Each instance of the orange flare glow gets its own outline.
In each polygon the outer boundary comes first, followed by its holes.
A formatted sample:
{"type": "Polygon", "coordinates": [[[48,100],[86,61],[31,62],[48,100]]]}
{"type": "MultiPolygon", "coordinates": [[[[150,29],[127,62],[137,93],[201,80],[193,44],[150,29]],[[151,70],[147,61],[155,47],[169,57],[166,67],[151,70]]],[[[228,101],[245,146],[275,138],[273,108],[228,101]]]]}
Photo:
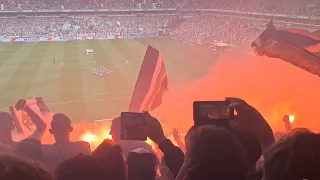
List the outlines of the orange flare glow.
{"type": "Polygon", "coordinates": [[[295,118],[295,116],[294,115],[290,115],[289,118],[289,120],[292,124],[294,122],[295,118]]]}
{"type": "Polygon", "coordinates": [[[90,132],[88,132],[84,134],[81,139],[84,141],[88,142],[89,143],[93,142],[96,138],[97,137],[90,132]]]}
{"type": "Polygon", "coordinates": [[[106,123],[103,123],[93,124],[93,126],[89,126],[89,124],[84,124],[80,126],[85,129],[83,130],[85,131],[80,132],[79,140],[85,141],[89,143],[91,147],[91,150],[94,150],[106,139],[112,140],[112,135],[108,134],[110,133],[110,125],[107,121],[106,123]],[[87,130],[90,129],[89,131],[87,130]]]}

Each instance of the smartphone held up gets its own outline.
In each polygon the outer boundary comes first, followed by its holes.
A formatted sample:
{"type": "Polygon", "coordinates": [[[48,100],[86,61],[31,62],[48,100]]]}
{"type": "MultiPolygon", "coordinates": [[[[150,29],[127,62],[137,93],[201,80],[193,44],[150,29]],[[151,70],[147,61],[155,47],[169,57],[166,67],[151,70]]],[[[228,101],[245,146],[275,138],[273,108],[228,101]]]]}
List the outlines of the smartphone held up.
{"type": "Polygon", "coordinates": [[[229,121],[234,119],[234,109],[230,107],[230,102],[226,101],[195,101],[193,104],[193,117],[195,126],[200,125],[204,125],[213,124],[219,126],[228,127],[229,121]]]}
{"type": "Polygon", "coordinates": [[[145,125],[145,119],[143,113],[126,112],[122,112],[121,115],[121,132],[120,130],[121,136],[121,140],[130,140],[145,141],[147,140],[147,136],[145,132],[144,130],[143,132],[143,128],[145,125]]]}

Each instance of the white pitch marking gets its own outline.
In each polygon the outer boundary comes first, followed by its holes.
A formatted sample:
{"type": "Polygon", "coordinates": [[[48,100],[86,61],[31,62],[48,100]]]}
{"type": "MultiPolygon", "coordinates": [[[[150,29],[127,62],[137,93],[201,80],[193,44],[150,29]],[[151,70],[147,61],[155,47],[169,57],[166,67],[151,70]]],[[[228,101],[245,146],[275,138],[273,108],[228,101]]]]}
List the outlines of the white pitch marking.
{"type": "MultiPolygon", "coordinates": [[[[120,59],[125,60],[125,62],[120,64],[117,64],[111,67],[107,67],[109,68],[113,68],[120,67],[127,65],[129,61],[125,58],[123,57],[116,57],[112,58],[109,58],[110,60],[115,59],[120,59]]],[[[69,61],[68,60],[66,61],[64,61],[60,64],[63,66],[67,68],[71,66],[64,65],[66,64],[64,63],[69,61]]],[[[93,68],[76,68],[74,69],[78,69],[82,70],[80,69],[84,70],[82,69],[87,70],[85,69],[90,70],[93,68]]],[[[97,61],[100,62],[102,61],[97,61]]]]}
{"type": "MultiPolygon", "coordinates": [[[[75,98],[69,101],[62,102],[48,103],[49,104],[66,104],[74,102],[84,102],[80,99],[85,99],[89,97],[100,95],[114,94],[119,93],[130,93],[126,91],[127,92],[113,92],[101,93],[97,93],[93,94],[80,97],[75,98]]],[[[109,99],[107,98],[97,98],[100,99],[109,99]]],[[[109,98],[112,99],[114,98],[109,98]]]]}
{"type": "Polygon", "coordinates": [[[38,43],[37,41],[32,47],[32,50],[38,43]]]}
{"type": "MultiPolygon", "coordinates": [[[[98,93],[96,93],[89,95],[79,97],[72,99],[68,101],[54,102],[47,103],[48,105],[52,104],[50,105],[63,104],[67,104],[75,102],[91,102],[90,100],[86,100],[84,101],[80,99],[85,99],[89,97],[100,95],[115,94],[128,94],[132,92],[127,91],[120,92],[118,91],[115,92],[98,93]]],[[[94,101],[98,101],[110,99],[120,99],[129,98],[127,97],[110,97],[108,98],[99,98],[91,100],[94,102],[94,101]]],[[[1,107],[0,109],[3,109],[8,108],[10,107],[1,107]]]]}

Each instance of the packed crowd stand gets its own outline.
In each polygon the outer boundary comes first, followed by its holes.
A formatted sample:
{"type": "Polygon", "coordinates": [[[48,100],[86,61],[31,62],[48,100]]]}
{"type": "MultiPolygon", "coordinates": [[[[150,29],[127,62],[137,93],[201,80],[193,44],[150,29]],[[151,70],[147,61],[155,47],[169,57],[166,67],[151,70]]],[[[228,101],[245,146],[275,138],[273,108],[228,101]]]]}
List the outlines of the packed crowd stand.
{"type": "Polygon", "coordinates": [[[185,21],[177,28],[170,31],[170,35],[178,39],[186,41],[190,41],[197,44],[209,46],[216,43],[221,42],[233,45],[240,43],[246,42],[251,39],[256,37],[260,32],[261,34],[261,29],[257,29],[255,25],[251,22],[245,19],[242,19],[238,17],[214,16],[203,15],[201,16],[196,16],[185,21]]]}
{"type": "Polygon", "coordinates": [[[125,36],[158,36],[160,31],[165,30],[170,36],[183,41],[186,41],[210,47],[217,43],[225,43],[231,45],[236,45],[240,43],[245,43],[254,39],[265,29],[265,22],[252,21],[252,20],[239,17],[224,16],[216,15],[193,15],[188,18],[181,19],[179,15],[170,15],[137,16],[78,16],[72,16],[64,18],[58,17],[46,17],[6,18],[0,18],[0,38],[11,38],[62,37],[74,37],[82,35],[99,37],[103,37],[121,34],[125,36]],[[178,25],[172,28],[170,25],[177,23],[179,19],[178,25]]]}
{"type": "Polygon", "coordinates": [[[104,36],[118,34],[120,33],[128,35],[157,35],[160,29],[167,25],[174,17],[165,15],[166,16],[151,16],[143,17],[121,16],[114,17],[110,16],[106,17],[92,16],[77,16],[64,18],[56,17],[38,17],[16,18],[0,18],[0,37],[54,37],[75,36],[78,34],[86,34],[94,36],[104,36]]]}
{"type": "Polygon", "coordinates": [[[147,9],[164,8],[175,8],[174,1],[170,0],[151,0],[143,1],[121,0],[55,0],[6,0],[2,2],[4,6],[4,10],[43,10],[52,9],[56,10],[61,9],[70,9],[74,10],[75,9],[142,9],[149,8],[147,9]]]}
{"type": "Polygon", "coordinates": [[[225,180],[297,180],[306,179],[313,180],[320,179],[320,174],[317,168],[320,164],[320,135],[304,128],[292,129],[288,115],[283,116],[284,132],[274,133],[270,126],[260,113],[254,108],[241,99],[235,98],[226,98],[230,105],[237,113],[236,117],[237,121],[232,120],[226,125],[211,123],[191,126],[183,140],[175,128],[172,133],[174,140],[168,139],[165,135],[161,123],[154,117],[147,112],[143,112],[144,126],[140,129],[157,145],[154,149],[145,141],[124,140],[120,139],[121,116],[112,120],[111,130],[112,140],[108,139],[104,140],[95,150],[91,151],[89,143],[82,141],[71,142],[70,137],[73,129],[70,118],[66,114],[57,113],[52,116],[51,124],[47,125],[23,100],[19,100],[16,107],[23,108],[28,115],[32,118],[36,128],[32,135],[18,142],[13,141],[12,132],[14,125],[12,115],[6,112],[0,112],[0,179],[7,180],[100,180],[205,180],[214,180],[218,179],[225,180]],[[42,136],[47,130],[52,134],[55,140],[55,144],[42,144],[42,136]]]}
{"type": "MultiPolygon", "coordinates": [[[[123,16],[106,17],[94,16],[77,16],[65,18],[55,17],[11,18],[4,18],[0,19],[0,37],[69,37],[76,36],[80,34],[84,34],[94,36],[104,36],[118,34],[120,33],[126,35],[138,35],[142,36],[147,35],[158,35],[160,30],[166,29],[168,25],[176,20],[179,16],[171,15],[164,15],[160,16],[147,16],[143,17],[123,16]]],[[[208,46],[218,42],[221,42],[233,45],[245,42],[254,38],[260,33],[262,29],[258,29],[255,24],[247,20],[236,17],[218,16],[203,15],[183,20],[179,26],[168,30],[169,35],[178,39],[208,46]]]]}
{"type": "Polygon", "coordinates": [[[185,9],[216,9],[231,10],[248,12],[261,13],[275,13],[280,14],[299,15],[312,16],[320,14],[320,5],[319,1],[315,0],[307,0],[303,1],[299,0],[289,0],[277,1],[263,0],[259,1],[241,0],[235,0],[213,1],[191,0],[188,0],[186,4],[182,7],[185,9]]]}
{"type": "Polygon", "coordinates": [[[303,15],[310,16],[320,14],[319,1],[315,0],[305,0],[307,1],[295,0],[272,1],[266,0],[257,1],[243,0],[234,0],[214,1],[192,0],[188,0],[184,5],[184,1],[180,2],[171,0],[145,0],[141,1],[123,0],[60,0],[56,1],[52,0],[5,0],[1,2],[3,5],[3,10],[45,10],[52,9],[56,10],[61,9],[69,9],[73,10],[78,9],[111,9],[115,10],[128,9],[145,9],[168,8],[175,8],[183,5],[182,9],[196,9],[200,8],[209,9],[216,9],[233,10],[249,12],[274,13],[296,15],[303,15]]]}

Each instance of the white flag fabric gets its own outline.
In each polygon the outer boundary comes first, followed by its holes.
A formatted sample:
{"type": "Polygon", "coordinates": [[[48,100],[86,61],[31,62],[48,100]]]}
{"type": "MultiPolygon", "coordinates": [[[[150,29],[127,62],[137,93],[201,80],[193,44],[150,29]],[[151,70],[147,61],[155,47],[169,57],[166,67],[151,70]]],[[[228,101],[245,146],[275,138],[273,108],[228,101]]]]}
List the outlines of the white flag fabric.
{"type": "MultiPolygon", "coordinates": [[[[17,110],[14,105],[9,108],[13,118],[16,130],[21,134],[28,136],[30,135],[35,131],[36,127],[32,120],[27,114],[24,110],[17,110]]],[[[48,107],[44,101],[41,97],[37,97],[26,101],[27,104],[38,116],[42,118],[43,121],[47,124],[49,124],[52,119],[53,113],[50,111],[48,107]]]]}
{"type": "Polygon", "coordinates": [[[161,105],[164,92],[168,90],[168,79],[162,54],[156,49],[149,45],[148,47],[142,64],[140,70],[135,86],[133,94],[131,100],[129,108],[129,112],[135,112],[152,111],[156,108],[161,105]]]}

